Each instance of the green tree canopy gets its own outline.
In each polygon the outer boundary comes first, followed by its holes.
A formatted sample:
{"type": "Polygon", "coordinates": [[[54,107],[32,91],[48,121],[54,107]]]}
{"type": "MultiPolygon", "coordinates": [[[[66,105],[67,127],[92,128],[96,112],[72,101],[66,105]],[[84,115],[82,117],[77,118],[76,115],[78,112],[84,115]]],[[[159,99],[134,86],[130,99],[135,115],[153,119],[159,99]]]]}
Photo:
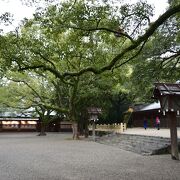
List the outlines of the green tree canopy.
{"type": "Polygon", "coordinates": [[[138,66],[155,67],[163,64],[163,69],[169,69],[169,65],[172,66],[177,64],[178,51],[176,51],[177,43],[175,38],[179,28],[175,25],[179,22],[174,18],[180,11],[180,4],[171,7],[154,22],[151,22],[152,11],[152,7],[143,1],[138,2],[135,4],[119,4],[116,6],[106,1],[92,1],[78,0],[73,2],[71,1],[64,1],[58,4],[51,5],[44,9],[41,9],[34,14],[34,18],[29,20],[25,19],[21,27],[21,31],[16,31],[16,33],[10,33],[5,36],[1,36],[2,43],[0,49],[1,66],[3,70],[9,69],[13,71],[31,71],[44,77],[47,81],[52,78],[54,91],[56,91],[55,96],[59,98],[54,105],[50,104],[49,108],[67,108],[69,119],[76,121],[78,112],[76,108],[82,100],[84,95],[88,95],[101,93],[99,89],[106,87],[112,91],[116,91],[119,95],[119,89],[130,92],[132,83],[128,83],[131,74],[137,75],[136,70],[138,66]],[[168,60],[161,56],[169,52],[170,49],[177,52],[168,56],[168,60]],[[165,36],[167,38],[157,47],[158,40],[165,36]],[[137,60],[142,61],[140,64],[136,64],[137,60]],[[120,79],[120,83],[115,80],[120,79]],[[162,63],[161,58],[165,60],[162,63]],[[61,92],[65,90],[64,95],[61,92]],[[111,71],[114,73],[112,76],[111,71]],[[166,62],[169,62],[166,66],[166,62]]]}

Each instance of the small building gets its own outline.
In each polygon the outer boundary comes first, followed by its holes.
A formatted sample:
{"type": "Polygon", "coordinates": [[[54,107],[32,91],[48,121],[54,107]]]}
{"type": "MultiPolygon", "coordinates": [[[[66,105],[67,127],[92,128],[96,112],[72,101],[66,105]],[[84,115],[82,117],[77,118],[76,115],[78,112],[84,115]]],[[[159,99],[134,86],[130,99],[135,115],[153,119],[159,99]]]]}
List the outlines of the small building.
{"type": "MultiPolygon", "coordinates": [[[[21,132],[19,131],[26,132],[30,131],[33,132],[40,131],[41,122],[38,115],[35,112],[33,108],[30,108],[26,110],[22,111],[18,111],[14,109],[10,108],[6,108],[8,109],[1,109],[0,112],[0,132],[13,131],[21,132]]],[[[71,132],[72,130],[72,123],[68,121],[66,121],[56,118],[54,118],[53,122],[52,119],[46,127],[46,131],[49,132],[71,132]]],[[[57,115],[56,114],[54,111],[53,111],[51,114],[52,117],[57,115]]]]}
{"type": "MultiPolygon", "coordinates": [[[[145,104],[135,105],[131,108],[133,108],[133,111],[131,117],[131,126],[134,127],[143,127],[144,118],[145,120],[146,118],[148,125],[148,127],[155,127],[155,120],[157,115],[160,119],[161,123],[161,127],[168,128],[169,126],[169,124],[166,117],[161,110],[160,104],[159,102],[157,103],[155,102],[150,104],[145,104]]],[[[180,128],[180,121],[178,121],[178,125],[180,128]]]]}
{"type": "Polygon", "coordinates": [[[37,131],[38,121],[39,123],[39,118],[30,118],[14,117],[1,117],[0,120],[0,131],[37,131]]]}
{"type": "Polygon", "coordinates": [[[0,111],[0,131],[37,131],[38,124],[39,122],[39,118],[37,117],[33,117],[32,112],[24,111],[19,112],[13,109],[8,108],[0,111]]]}

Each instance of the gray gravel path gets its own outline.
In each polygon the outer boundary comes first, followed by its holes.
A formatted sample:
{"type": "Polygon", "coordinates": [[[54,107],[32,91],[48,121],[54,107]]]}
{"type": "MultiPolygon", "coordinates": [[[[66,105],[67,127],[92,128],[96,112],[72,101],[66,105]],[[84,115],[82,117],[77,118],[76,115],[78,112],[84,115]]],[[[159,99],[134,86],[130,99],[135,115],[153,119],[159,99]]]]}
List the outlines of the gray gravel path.
{"type": "MultiPolygon", "coordinates": [[[[160,130],[158,130],[155,128],[147,128],[145,131],[145,129],[141,127],[136,127],[138,128],[134,127],[136,128],[129,128],[123,132],[121,133],[126,134],[134,134],[138,135],[151,136],[156,136],[161,137],[170,138],[170,129],[168,128],[160,128],[160,130]]],[[[179,128],[178,126],[177,131],[178,138],[180,138],[180,126],[179,128]]]]}
{"type": "Polygon", "coordinates": [[[163,180],[180,180],[180,161],[175,161],[171,160],[170,155],[152,156],[143,156],[130,152],[122,150],[118,148],[83,140],[76,141],[70,140],[71,134],[65,134],[55,133],[49,134],[45,137],[40,137],[36,136],[36,133],[0,133],[0,180],[163,180]]]}

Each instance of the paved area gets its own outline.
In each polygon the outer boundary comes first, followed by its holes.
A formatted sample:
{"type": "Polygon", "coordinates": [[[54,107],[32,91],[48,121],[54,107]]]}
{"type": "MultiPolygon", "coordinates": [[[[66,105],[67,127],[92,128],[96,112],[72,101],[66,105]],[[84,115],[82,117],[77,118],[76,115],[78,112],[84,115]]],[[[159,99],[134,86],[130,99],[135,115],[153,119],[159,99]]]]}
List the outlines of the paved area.
{"type": "MultiPolygon", "coordinates": [[[[165,129],[165,128],[158,130],[154,128],[147,128],[146,130],[143,128],[128,128],[127,130],[122,133],[125,134],[135,134],[139,135],[152,136],[156,136],[170,138],[170,129],[165,129]]],[[[178,138],[180,138],[180,128],[177,128],[178,138]]]]}
{"type": "Polygon", "coordinates": [[[89,141],[80,140],[76,141],[71,140],[71,134],[51,133],[44,137],[36,136],[36,133],[0,133],[0,179],[3,180],[163,180],[180,180],[180,161],[171,160],[170,155],[147,156],[143,156],[114,147],[101,144],[89,141]]]}

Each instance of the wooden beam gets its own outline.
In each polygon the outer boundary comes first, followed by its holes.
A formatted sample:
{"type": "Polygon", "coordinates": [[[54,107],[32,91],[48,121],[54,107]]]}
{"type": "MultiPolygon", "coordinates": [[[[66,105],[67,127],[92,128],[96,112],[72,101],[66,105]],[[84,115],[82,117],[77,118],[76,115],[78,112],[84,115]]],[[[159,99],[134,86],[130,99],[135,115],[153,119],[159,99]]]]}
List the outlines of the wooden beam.
{"type": "Polygon", "coordinates": [[[179,160],[178,147],[177,131],[177,125],[176,112],[168,112],[167,114],[170,126],[170,130],[171,142],[171,156],[173,160],[179,160]]]}

